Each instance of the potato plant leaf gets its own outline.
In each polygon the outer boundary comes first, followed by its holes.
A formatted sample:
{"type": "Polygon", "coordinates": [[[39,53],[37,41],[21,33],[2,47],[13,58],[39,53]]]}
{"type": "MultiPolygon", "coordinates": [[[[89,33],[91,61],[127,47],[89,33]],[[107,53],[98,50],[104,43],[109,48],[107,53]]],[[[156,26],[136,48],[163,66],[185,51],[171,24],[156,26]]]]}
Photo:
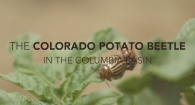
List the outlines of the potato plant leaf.
{"type": "MultiPolygon", "coordinates": [[[[152,105],[180,105],[181,96],[180,93],[183,92],[186,99],[189,104],[193,103],[194,96],[192,94],[192,90],[191,93],[187,92],[190,88],[194,90],[194,86],[192,86],[194,83],[194,79],[195,71],[194,73],[195,63],[195,59],[193,59],[193,55],[195,54],[195,46],[194,48],[195,42],[195,37],[194,32],[195,22],[194,18],[184,25],[177,38],[171,41],[178,43],[181,42],[185,42],[185,50],[169,50],[167,46],[167,50],[148,50],[148,47],[146,43],[141,51],[141,56],[146,57],[151,57],[152,59],[152,63],[143,64],[141,74],[138,76],[133,76],[122,82],[117,86],[120,91],[123,92],[127,97],[129,94],[129,100],[134,95],[135,99],[134,105],[147,105],[145,104],[152,105]],[[129,84],[133,84],[134,85],[129,85],[129,84]]],[[[157,39],[152,40],[152,42],[164,42],[159,38],[155,38],[157,39]]],[[[174,45],[170,46],[174,49],[174,45]]],[[[160,47],[161,49],[161,44],[160,47]]]]}
{"type": "Polygon", "coordinates": [[[9,76],[1,75],[0,76],[0,77],[19,86],[25,90],[30,92],[37,96],[41,99],[43,100],[50,101],[56,98],[53,97],[52,91],[51,93],[49,85],[45,83],[42,79],[34,75],[28,75],[17,72],[14,72],[8,75],[9,76]]]}
{"type": "Polygon", "coordinates": [[[195,100],[194,102],[195,98],[194,89],[192,88],[187,90],[183,93],[183,95],[185,100],[188,105],[195,105],[195,100]]]}
{"type": "Polygon", "coordinates": [[[118,105],[134,105],[134,101],[135,99],[133,95],[126,94],[124,95],[123,96],[119,98],[118,103],[118,105]]]}
{"type": "Polygon", "coordinates": [[[109,90],[100,90],[102,91],[95,92],[85,96],[80,97],[78,100],[73,103],[73,105],[113,105],[120,96],[119,94],[113,91],[109,90]]]}
{"type": "Polygon", "coordinates": [[[24,96],[17,93],[6,93],[5,91],[1,90],[0,91],[0,104],[3,105],[54,105],[56,104],[42,102],[37,100],[29,100],[24,96]]]}
{"type": "MultiPolygon", "coordinates": [[[[39,41],[40,37],[39,35],[31,33],[26,34],[28,33],[24,34],[18,37],[14,40],[11,42],[15,42],[19,45],[23,45],[21,44],[27,42],[29,46],[26,48],[30,49],[28,50],[21,49],[21,47],[18,47],[18,49],[14,46],[11,45],[13,44],[9,44],[8,50],[11,56],[13,57],[14,61],[13,67],[15,71],[19,70],[23,69],[22,70],[27,72],[31,72],[32,64],[33,63],[32,58],[32,47],[34,42],[39,41]]],[[[24,46],[22,47],[23,49],[24,47],[24,46]]]]}
{"type": "MultiPolygon", "coordinates": [[[[47,57],[52,58],[53,64],[47,63],[48,64],[38,63],[34,62],[32,58],[32,49],[33,43],[39,41],[40,37],[34,34],[26,34],[22,35],[17,38],[12,42],[17,42],[19,45],[22,42],[29,42],[29,49],[31,50],[27,50],[21,49],[23,50],[13,48],[9,44],[9,52],[12,56],[14,60],[13,69],[14,67],[14,72],[6,76],[1,74],[0,77],[3,79],[13,83],[19,86],[23,89],[35,95],[39,99],[34,101],[26,101],[26,98],[22,99],[26,102],[31,105],[45,105],[45,102],[52,103],[59,105],[66,105],[64,104],[70,105],[76,102],[80,102],[80,95],[85,87],[89,84],[93,82],[103,82],[98,76],[95,71],[90,68],[92,67],[97,70],[100,64],[93,64],[75,63],[75,61],[71,64],[56,62],[56,57],[72,57],[72,60],[75,60],[76,57],[96,57],[106,51],[106,48],[104,47],[99,51],[99,42],[113,42],[111,41],[123,42],[126,40],[116,33],[114,29],[110,28],[105,28],[94,33],[90,39],[84,42],[91,42],[95,43],[96,47],[94,50],[64,50],[58,51],[60,50],[49,51],[47,57]]],[[[103,95],[102,92],[93,93],[99,96],[91,95],[90,93],[90,99],[94,100],[88,100],[84,101],[85,105],[89,103],[99,103],[98,105],[110,104],[115,103],[119,96],[119,94],[112,92],[107,92],[103,95]],[[105,98],[102,100],[102,96],[105,98]]],[[[10,104],[7,101],[3,103],[7,103],[10,104]]],[[[82,61],[79,58],[78,61],[82,61]]],[[[51,104],[46,104],[49,105],[51,104]]]]}
{"type": "Polygon", "coordinates": [[[135,100],[130,102],[134,105],[145,105],[146,103],[150,105],[180,105],[180,103],[179,103],[181,98],[180,91],[181,93],[181,88],[178,84],[171,82],[170,82],[155,78],[154,76],[151,77],[154,77],[147,80],[144,80],[148,78],[144,77],[146,78],[133,79],[131,78],[127,80],[118,86],[118,89],[125,93],[126,97],[122,98],[123,102],[128,101],[126,102],[130,101],[127,99],[134,99],[131,97],[135,97],[135,100]],[[134,79],[135,80],[134,83],[135,86],[132,86],[128,85],[128,81],[129,82],[131,83],[134,79]],[[135,82],[140,82],[140,84],[138,83],[135,82]],[[143,85],[143,84],[147,84],[148,85],[143,85]],[[137,89],[134,88],[138,87],[137,88],[137,89]],[[129,92],[128,90],[129,87],[129,92]]]}
{"type": "MultiPolygon", "coordinates": [[[[78,97],[82,91],[89,83],[96,82],[101,82],[101,80],[93,69],[90,68],[92,67],[96,70],[98,70],[99,64],[89,64],[90,62],[86,64],[82,63],[80,64],[76,63],[73,61],[74,63],[72,64],[68,64],[64,65],[64,71],[65,77],[66,77],[62,86],[61,89],[63,92],[65,96],[63,97],[72,98],[73,100],[73,101],[78,98],[78,97]]],[[[122,37],[117,34],[114,29],[110,28],[106,28],[94,33],[90,39],[85,42],[94,42],[96,46],[97,47],[93,50],[76,50],[68,51],[66,52],[66,56],[72,57],[74,61],[76,58],[77,57],[96,57],[105,52],[105,47],[101,50],[99,50],[99,42],[113,42],[111,41],[123,42],[125,41],[122,37]]]]}
{"type": "MultiPolygon", "coordinates": [[[[195,45],[195,37],[192,39],[179,39],[174,41],[178,43],[177,44],[178,46],[179,42],[185,42],[185,46],[186,50],[173,50],[175,49],[169,50],[147,50],[147,45],[145,45],[144,49],[140,52],[142,56],[147,57],[151,57],[152,59],[152,63],[143,64],[142,71],[146,71],[149,70],[159,76],[168,80],[177,80],[182,78],[186,74],[190,72],[194,69],[195,65],[195,59],[192,59],[191,54],[192,56],[195,52],[194,43],[195,45]]],[[[157,39],[152,42],[163,42],[159,39],[157,39]]],[[[174,48],[173,44],[171,47],[174,48]]]]}
{"type": "Polygon", "coordinates": [[[160,99],[161,100],[162,100],[163,105],[180,105],[180,101],[179,100],[181,99],[181,95],[180,94],[182,90],[180,85],[174,82],[171,82],[163,80],[158,78],[154,78],[153,81],[151,88],[155,94],[157,94],[160,99]]]}
{"type": "Polygon", "coordinates": [[[183,26],[180,32],[177,37],[177,39],[181,39],[190,38],[188,39],[193,38],[195,38],[192,36],[195,36],[195,19],[190,19],[192,20],[187,21],[183,26]]]}

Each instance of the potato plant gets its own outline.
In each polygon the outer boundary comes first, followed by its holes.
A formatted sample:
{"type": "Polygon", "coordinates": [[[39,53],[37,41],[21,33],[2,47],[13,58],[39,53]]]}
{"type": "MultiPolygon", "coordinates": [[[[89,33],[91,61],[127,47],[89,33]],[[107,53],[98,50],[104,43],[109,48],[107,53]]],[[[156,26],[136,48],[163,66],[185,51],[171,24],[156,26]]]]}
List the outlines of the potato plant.
{"type": "MultiPolygon", "coordinates": [[[[0,90],[0,105],[111,105],[115,104],[122,105],[181,105],[181,100],[185,100],[188,105],[195,105],[195,98],[194,94],[195,88],[195,61],[194,57],[195,51],[195,19],[191,19],[183,26],[176,38],[171,40],[174,42],[186,42],[186,50],[179,51],[175,50],[147,50],[147,44],[140,52],[141,56],[152,57],[152,64],[143,64],[139,75],[133,75],[115,86],[122,93],[118,93],[110,89],[103,90],[91,93],[87,95],[81,96],[81,94],[85,87],[91,83],[99,83],[103,81],[98,76],[91,68],[92,67],[98,69],[99,65],[95,64],[77,64],[73,62],[73,64],[59,64],[55,63],[49,64],[38,63],[33,61],[32,56],[33,52],[32,49],[28,50],[11,50],[11,46],[9,46],[9,52],[13,59],[13,72],[8,75],[0,75],[1,78],[19,86],[23,89],[33,94],[38,99],[30,100],[24,95],[17,93],[8,93],[3,90],[0,90]]],[[[97,46],[99,42],[127,42],[124,38],[117,34],[113,28],[105,28],[94,33],[86,42],[94,42],[97,46]]],[[[96,57],[105,52],[106,49],[99,50],[98,48],[94,50],[52,50],[48,52],[47,57],[54,57],[58,56],[62,57],[75,57],[79,56],[96,57]]],[[[32,33],[28,33],[20,36],[15,39],[14,42],[29,42],[32,48],[33,43],[40,40],[40,36],[32,33]]],[[[163,42],[163,40],[159,38],[154,38],[152,42],[163,42]]]]}

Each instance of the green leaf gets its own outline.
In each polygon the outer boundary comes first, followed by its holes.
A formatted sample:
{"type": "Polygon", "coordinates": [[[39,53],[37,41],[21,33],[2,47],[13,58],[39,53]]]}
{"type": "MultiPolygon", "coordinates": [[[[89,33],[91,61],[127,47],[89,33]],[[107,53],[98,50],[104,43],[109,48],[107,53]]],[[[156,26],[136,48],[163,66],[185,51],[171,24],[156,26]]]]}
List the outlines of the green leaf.
{"type": "MultiPolygon", "coordinates": [[[[63,51],[51,51],[52,54],[53,52],[53,56],[61,55],[63,57],[72,57],[72,59],[75,60],[77,56],[78,57],[94,57],[101,56],[99,55],[106,51],[106,47],[103,47],[100,51],[99,47],[99,43],[102,42],[113,42],[117,41],[118,42],[122,42],[127,41],[124,38],[117,34],[115,30],[112,28],[107,28],[99,30],[93,34],[91,38],[86,41],[86,43],[91,42],[95,43],[95,45],[96,45],[94,50],[86,50],[88,49],[83,50],[79,50],[63,51]]],[[[64,70],[65,68],[65,76],[67,77],[71,76],[71,74],[77,70],[79,64],[74,62],[74,61],[73,62],[73,64],[66,64],[64,70]]],[[[88,66],[87,64],[84,65],[88,66]]]]}
{"type": "Polygon", "coordinates": [[[119,94],[110,90],[100,90],[102,91],[95,92],[85,96],[80,97],[80,98],[73,103],[73,105],[113,105],[120,96],[119,94]]]}
{"type": "Polygon", "coordinates": [[[110,28],[106,28],[98,31],[93,34],[92,38],[91,38],[85,42],[94,42],[96,46],[97,47],[93,50],[79,50],[65,51],[67,52],[63,54],[68,57],[72,57],[73,61],[73,63],[71,64],[66,64],[64,70],[65,77],[66,77],[61,88],[65,96],[63,96],[69,98],[73,99],[73,101],[78,98],[78,97],[84,88],[89,84],[93,82],[99,82],[103,81],[101,80],[93,69],[91,69],[91,67],[96,68],[94,69],[98,70],[99,64],[82,64],[84,63],[79,64],[74,61],[76,58],[77,57],[96,57],[106,51],[105,47],[101,50],[99,50],[99,42],[113,42],[111,41],[123,42],[125,41],[122,37],[117,34],[114,29],[110,28]]]}
{"type": "Polygon", "coordinates": [[[55,64],[37,64],[35,65],[38,69],[39,71],[40,69],[41,74],[44,74],[45,78],[46,78],[52,82],[53,83],[55,83],[57,76],[57,72],[58,74],[57,70],[59,69],[59,66],[55,66],[55,64]]]}
{"type": "Polygon", "coordinates": [[[171,82],[167,81],[157,78],[156,77],[153,81],[153,83],[151,88],[158,96],[162,101],[163,105],[180,105],[180,101],[181,97],[180,92],[181,94],[182,89],[180,85],[174,82],[171,82]]]}
{"type": "MultiPolygon", "coordinates": [[[[48,103],[36,100],[33,100],[29,102],[30,104],[28,105],[56,105],[56,104],[49,102],[51,103],[48,103]]],[[[22,103],[22,105],[23,105],[23,104],[22,103]]]]}
{"type": "MultiPolygon", "coordinates": [[[[195,47],[194,49],[195,41],[195,34],[194,36],[195,28],[195,19],[191,20],[185,24],[177,38],[173,40],[173,42],[177,42],[177,47],[179,42],[185,42],[185,50],[147,50],[148,46],[145,44],[143,49],[140,51],[142,57],[150,57],[152,58],[152,62],[151,64],[147,63],[148,64],[144,63],[141,70],[142,70],[141,76],[134,76],[121,83],[117,86],[118,89],[126,95],[126,97],[132,98],[133,94],[135,98],[135,105],[177,105],[181,104],[179,103],[181,98],[180,93],[183,91],[186,99],[188,103],[193,105],[194,99],[193,101],[194,97],[192,94],[192,90],[191,92],[186,92],[190,87],[195,90],[194,86],[192,86],[194,83],[194,79],[195,71],[194,73],[195,63],[195,59],[193,59],[193,55],[195,52],[195,47]],[[128,85],[131,84],[133,85],[128,85]]],[[[161,39],[157,38],[152,41],[153,42],[163,42],[161,39]]],[[[174,48],[173,44],[171,47],[174,48]]]]}
{"type": "Polygon", "coordinates": [[[195,100],[194,102],[195,98],[195,94],[194,89],[195,91],[195,86],[191,87],[193,88],[186,90],[188,91],[183,92],[183,95],[185,100],[188,104],[189,105],[195,105],[195,100]]]}
{"type": "MultiPolygon", "coordinates": [[[[49,78],[50,77],[53,77],[51,78],[50,79],[54,78],[53,79],[53,81],[56,77],[63,81],[65,78],[67,74],[65,74],[65,71],[64,66],[66,65],[70,65],[72,64],[68,64],[68,60],[69,62],[68,58],[66,58],[67,56],[68,51],[64,50],[49,50],[47,54],[47,57],[52,58],[52,62],[53,60],[52,64],[48,63],[47,64],[43,64],[44,67],[47,68],[48,73],[44,74],[49,78]],[[64,60],[66,59],[66,61],[61,61],[63,62],[59,61],[62,59],[64,60]],[[57,59],[56,57],[61,57],[57,59]]],[[[71,69],[69,69],[73,71],[75,69],[73,68],[71,69]]],[[[44,69],[43,72],[45,71],[44,69]]],[[[70,57],[69,55],[68,57],[70,57]]]]}
{"type": "Polygon", "coordinates": [[[120,83],[119,84],[117,87],[120,91],[128,95],[135,94],[146,88],[152,84],[152,79],[153,79],[151,74],[147,73],[149,74],[145,74],[141,76],[133,76],[125,80],[120,83]],[[133,85],[130,85],[131,84],[133,85]]]}
{"type": "Polygon", "coordinates": [[[41,79],[37,76],[33,75],[27,75],[22,73],[16,72],[14,72],[12,73],[7,76],[1,75],[0,73],[0,77],[15,84],[19,86],[25,90],[30,92],[39,97],[40,99],[48,101],[55,101],[55,99],[51,91],[49,90],[51,89],[49,85],[47,84],[41,79]]]}
{"type": "Polygon", "coordinates": [[[135,101],[134,96],[126,94],[122,96],[118,101],[118,105],[134,105],[134,99],[135,101]]]}
{"type": "Polygon", "coordinates": [[[195,34],[195,18],[193,19],[192,19],[188,21],[185,23],[180,31],[180,32],[177,37],[177,39],[181,39],[190,38],[188,39],[193,38],[194,38],[195,34]]]}
{"type": "MultiPolygon", "coordinates": [[[[134,95],[135,99],[135,105],[168,105],[180,105],[180,102],[179,104],[181,97],[180,93],[181,91],[181,87],[179,85],[172,82],[170,82],[155,78],[154,77],[151,84],[148,84],[148,86],[141,90],[137,93],[133,93],[130,87],[130,91],[126,91],[124,92],[126,96],[126,97],[124,98],[129,99],[127,98],[132,99],[132,95],[134,95]]],[[[124,85],[122,86],[126,89],[131,86],[128,85],[130,84],[126,84],[126,86],[124,85]]],[[[140,85],[135,85],[139,88],[140,85]]],[[[144,82],[145,82],[143,79],[142,80],[144,82]]],[[[136,80],[135,83],[137,82],[136,80]]],[[[139,80],[141,81],[141,79],[139,80]]],[[[125,103],[124,101],[123,103],[125,103]]]]}
{"type": "Polygon", "coordinates": [[[43,102],[36,100],[29,100],[24,96],[17,93],[7,93],[4,91],[0,90],[0,104],[3,105],[55,105],[51,103],[50,104],[48,103],[43,102]]]}
{"type": "MultiPolygon", "coordinates": [[[[176,41],[178,47],[179,42],[185,42],[186,50],[173,50],[175,49],[169,50],[147,50],[147,46],[145,45],[143,50],[140,52],[143,57],[150,57],[152,58],[152,62],[151,64],[147,63],[147,64],[145,63],[143,64],[142,71],[150,71],[159,76],[165,79],[175,81],[173,80],[178,80],[184,77],[185,75],[193,70],[195,66],[195,59],[192,59],[192,55],[195,53],[195,49],[194,47],[195,43],[194,38],[195,40],[195,35],[193,39],[182,39],[174,40],[176,41]]],[[[152,42],[161,42],[160,39],[157,39],[152,42]]],[[[174,48],[173,45],[170,47],[174,48]]]]}
{"type": "MultiPolygon", "coordinates": [[[[126,98],[132,99],[132,95],[134,95],[136,102],[135,100],[135,105],[147,105],[145,104],[152,105],[179,105],[179,101],[181,97],[180,95],[181,89],[181,87],[177,84],[173,82],[165,81],[161,79],[158,79],[158,77],[154,75],[144,74],[143,77],[132,77],[130,78],[118,85],[118,89],[124,93],[125,93],[126,97],[124,98],[128,99],[126,98]],[[134,85],[129,85],[129,84],[133,84],[134,85]]],[[[121,101],[120,103],[122,103],[121,101]]]]}
{"type": "MultiPolygon", "coordinates": [[[[102,81],[98,76],[90,67],[91,66],[85,67],[83,65],[79,65],[79,69],[72,74],[72,76],[67,79],[66,80],[64,85],[64,89],[65,93],[64,91],[65,94],[64,95],[68,96],[67,98],[69,97],[71,99],[76,100],[80,95],[82,91],[89,83],[96,82],[100,82],[102,81]]],[[[95,65],[92,67],[97,66],[98,65],[96,65],[95,65]]],[[[96,68],[98,67],[94,67],[96,68]]]]}
{"type": "Polygon", "coordinates": [[[115,29],[108,27],[110,28],[107,28],[99,30],[93,34],[91,38],[88,40],[86,41],[89,42],[94,42],[96,46],[94,50],[84,50],[82,54],[80,55],[83,56],[98,56],[104,52],[106,51],[106,47],[102,47],[101,51],[100,48],[100,42],[106,42],[104,43],[111,42],[126,42],[126,40],[115,31],[117,30],[113,30],[115,29]]]}
{"type": "MultiPolygon", "coordinates": [[[[169,105],[167,104],[163,104],[163,100],[161,100],[159,96],[154,92],[150,89],[147,89],[145,90],[141,93],[137,95],[135,103],[135,105],[169,105]]],[[[174,105],[179,105],[177,104],[171,104],[174,105]]]]}
{"type": "MultiPolygon", "coordinates": [[[[0,75],[0,77],[6,80],[18,85],[24,89],[32,93],[42,100],[53,102],[54,100],[56,103],[56,98],[54,97],[53,90],[62,100],[60,101],[64,101],[68,103],[71,103],[78,99],[81,93],[85,87],[89,84],[93,82],[99,82],[103,81],[98,77],[98,74],[90,68],[92,67],[98,70],[99,64],[79,64],[75,63],[71,64],[59,64],[55,63],[49,64],[37,64],[33,62],[32,57],[32,47],[33,43],[39,40],[39,36],[32,34],[25,34],[23,35],[18,37],[14,42],[19,42],[17,43],[21,44],[21,42],[29,42],[30,47],[29,45],[30,50],[11,49],[11,44],[9,47],[9,53],[13,56],[14,60],[14,70],[17,72],[12,73],[8,76],[0,75]],[[57,88],[56,84],[55,83],[58,77],[59,80],[60,78],[60,88],[57,88]]],[[[76,50],[66,51],[62,50],[62,51],[57,50],[53,51],[50,51],[48,57],[59,57],[72,57],[73,61],[77,57],[96,57],[103,53],[106,49],[105,47],[101,50],[99,50],[99,42],[109,42],[113,41],[124,42],[125,40],[115,32],[115,30],[111,28],[108,28],[95,32],[93,36],[88,40],[85,42],[94,42],[96,46],[95,50],[76,50]]],[[[36,101],[31,102],[34,104],[36,101]]],[[[54,62],[57,60],[53,60],[54,62]]],[[[41,102],[36,103],[37,104],[41,102]]]]}
{"type": "MultiPolygon", "coordinates": [[[[20,45],[21,45],[21,41],[22,43],[27,42],[29,42],[29,47],[26,47],[30,49],[31,50],[25,50],[20,48],[20,47],[17,49],[16,50],[16,46],[12,46],[10,45],[12,44],[9,44],[9,48],[8,50],[10,54],[11,54],[14,59],[14,70],[21,70],[22,68],[22,71],[30,72],[30,71],[32,67],[32,49],[33,43],[39,40],[40,39],[39,35],[31,33],[27,33],[29,34],[24,34],[18,37],[12,42],[16,42],[20,45]],[[13,47],[13,51],[12,48],[12,47],[13,47]]],[[[24,46],[23,47],[24,49],[24,46]]]]}
{"type": "Polygon", "coordinates": [[[195,84],[195,80],[194,82],[195,78],[195,71],[194,70],[190,72],[184,76],[181,80],[177,81],[184,89],[185,90],[186,89],[187,90],[195,84]]]}
{"type": "Polygon", "coordinates": [[[21,95],[17,93],[15,93],[9,94],[4,91],[0,90],[0,101],[1,105],[28,105],[29,103],[26,97],[21,95]]]}
{"type": "MultiPolygon", "coordinates": [[[[194,43],[195,45],[195,34],[194,36],[195,30],[195,19],[192,19],[185,24],[181,30],[180,33],[177,38],[172,41],[177,43],[177,47],[179,44],[179,42],[185,42],[185,50],[174,50],[174,47],[173,45],[171,46],[172,48],[173,50],[152,50],[147,50],[147,45],[144,46],[143,50],[140,52],[142,56],[147,57],[151,57],[152,59],[152,63],[150,64],[143,64],[142,71],[149,70],[150,70],[157,75],[168,80],[177,80],[181,79],[187,74],[194,70],[195,66],[195,59],[192,59],[192,56],[195,52],[194,43]]],[[[163,42],[161,39],[157,38],[152,41],[153,42],[163,42]]]]}

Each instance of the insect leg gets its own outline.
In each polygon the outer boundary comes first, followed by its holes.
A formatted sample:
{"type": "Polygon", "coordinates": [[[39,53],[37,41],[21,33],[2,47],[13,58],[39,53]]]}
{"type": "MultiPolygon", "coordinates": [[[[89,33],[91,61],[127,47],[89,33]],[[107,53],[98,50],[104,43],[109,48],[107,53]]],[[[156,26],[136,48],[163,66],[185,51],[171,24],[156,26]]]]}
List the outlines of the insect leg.
{"type": "Polygon", "coordinates": [[[110,87],[106,80],[104,80],[108,86],[109,87],[110,87]]]}
{"type": "Polygon", "coordinates": [[[99,75],[97,71],[93,68],[91,67],[95,72],[99,75]]]}

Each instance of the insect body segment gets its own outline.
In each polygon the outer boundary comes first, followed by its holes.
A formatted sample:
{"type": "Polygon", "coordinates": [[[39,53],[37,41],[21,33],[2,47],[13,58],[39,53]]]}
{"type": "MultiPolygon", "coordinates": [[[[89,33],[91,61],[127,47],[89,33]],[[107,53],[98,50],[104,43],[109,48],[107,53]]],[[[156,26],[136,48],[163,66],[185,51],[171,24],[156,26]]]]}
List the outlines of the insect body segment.
{"type": "Polygon", "coordinates": [[[137,62],[136,56],[134,52],[131,50],[129,50],[125,49],[120,52],[122,53],[118,55],[120,55],[120,58],[121,56],[123,60],[126,64],[126,69],[129,70],[133,70],[137,62]]]}
{"type": "Polygon", "coordinates": [[[136,57],[135,53],[131,50],[121,50],[121,53],[120,54],[111,56],[111,59],[108,61],[102,64],[101,65],[98,71],[101,79],[103,80],[107,79],[105,80],[111,81],[113,79],[117,79],[121,78],[126,70],[133,70],[133,68],[134,68],[136,64],[136,60],[135,57],[136,57]]]}
{"type": "Polygon", "coordinates": [[[99,73],[100,77],[102,80],[106,79],[110,81],[112,80],[110,79],[116,79],[117,76],[121,74],[123,74],[123,71],[124,73],[126,66],[122,63],[124,62],[120,61],[120,57],[118,56],[112,56],[110,60],[102,64],[101,65],[99,69],[99,73]],[[113,78],[114,76],[115,78],[113,78]]]}
{"type": "Polygon", "coordinates": [[[110,69],[106,64],[102,64],[100,68],[99,69],[99,73],[100,77],[102,80],[106,79],[110,81],[111,81],[112,73],[110,69]]]}
{"type": "Polygon", "coordinates": [[[119,56],[112,56],[112,59],[116,59],[112,61],[113,62],[107,63],[107,64],[111,71],[113,76],[116,75],[118,75],[122,73],[126,70],[126,66],[122,60],[119,56]]]}

